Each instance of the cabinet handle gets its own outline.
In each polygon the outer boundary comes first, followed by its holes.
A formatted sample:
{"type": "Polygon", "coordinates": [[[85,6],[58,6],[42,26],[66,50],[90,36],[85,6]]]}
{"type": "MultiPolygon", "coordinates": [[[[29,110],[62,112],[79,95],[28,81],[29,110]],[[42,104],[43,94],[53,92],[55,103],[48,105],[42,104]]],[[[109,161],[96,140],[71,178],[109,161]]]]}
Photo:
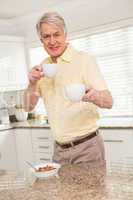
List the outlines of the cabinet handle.
{"type": "Polygon", "coordinates": [[[40,158],[40,160],[46,161],[50,161],[50,159],[44,158],[40,158]]]}
{"type": "Polygon", "coordinates": [[[45,139],[49,139],[49,137],[37,137],[37,139],[43,139],[41,140],[45,139]]]}
{"type": "Polygon", "coordinates": [[[48,149],[50,147],[48,146],[39,146],[39,148],[43,149],[41,148],[45,149],[48,149]]]}
{"type": "Polygon", "coordinates": [[[104,140],[104,142],[115,142],[118,143],[116,142],[121,143],[125,141],[121,140],[113,140],[109,139],[111,140],[104,140]]]}

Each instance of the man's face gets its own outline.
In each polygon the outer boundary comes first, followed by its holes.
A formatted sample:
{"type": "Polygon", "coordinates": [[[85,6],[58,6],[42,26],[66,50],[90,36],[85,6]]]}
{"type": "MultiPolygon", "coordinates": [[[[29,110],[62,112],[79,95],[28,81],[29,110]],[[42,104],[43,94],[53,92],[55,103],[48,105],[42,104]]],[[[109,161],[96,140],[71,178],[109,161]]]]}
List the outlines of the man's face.
{"type": "Polygon", "coordinates": [[[56,24],[51,24],[43,23],[41,26],[41,39],[43,43],[45,49],[50,56],[56,58],[61,55],[64,51],[66,47],[67,43],[66,45],[66,36],[63,29],[62,28],[55,25],[56,24]]]}

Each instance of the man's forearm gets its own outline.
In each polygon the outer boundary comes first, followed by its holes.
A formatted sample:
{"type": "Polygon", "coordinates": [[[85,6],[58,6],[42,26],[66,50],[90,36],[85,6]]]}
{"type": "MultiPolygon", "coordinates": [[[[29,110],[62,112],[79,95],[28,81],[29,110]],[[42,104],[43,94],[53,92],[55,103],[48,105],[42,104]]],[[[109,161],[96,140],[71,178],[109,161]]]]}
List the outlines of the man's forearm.
{"type": "Polygon", "coordinates": [[[36,85],[32,85],[30,84],[24,94],[24,101],[25,109],[26,111],[30,111],[33,110],[33,109],[37,103],[39,98],[39,94],[36,89],[36,85]]]}

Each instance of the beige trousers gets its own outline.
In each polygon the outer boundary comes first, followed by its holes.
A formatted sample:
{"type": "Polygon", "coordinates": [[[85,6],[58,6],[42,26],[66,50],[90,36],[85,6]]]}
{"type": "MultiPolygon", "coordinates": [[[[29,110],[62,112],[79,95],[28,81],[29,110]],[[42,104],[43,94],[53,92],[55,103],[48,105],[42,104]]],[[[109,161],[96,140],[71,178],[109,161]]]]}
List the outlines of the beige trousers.
{"type": "Polygon", "coordinates": [[[86,162],[88,164],[105,165],[105,154],[104,145],[102,137],[99,132],[99,134],[98,135],[84,142],[69,148],[63,148],[59,145],[56,142],[54,152],[53,161],[60,163],[61,165],[70,164],[75,164],[82,163],[86,162]]]}

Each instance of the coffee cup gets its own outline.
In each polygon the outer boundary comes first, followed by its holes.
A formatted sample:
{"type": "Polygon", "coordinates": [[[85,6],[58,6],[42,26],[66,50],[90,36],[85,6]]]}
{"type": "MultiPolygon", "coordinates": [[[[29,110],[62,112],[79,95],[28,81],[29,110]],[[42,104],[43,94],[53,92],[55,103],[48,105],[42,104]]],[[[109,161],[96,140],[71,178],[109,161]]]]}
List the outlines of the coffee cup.
{"type": "Polygon", "coordinates": [[[84,96],[85,92],[85,85],[80,83],[76,83],[74,84],[66,85],[65,88],[65,92],[68,98],[72,101],[77,102],[81,101],[83,96],[84,96]]]}
{"type": "Polygon", "coordinates": [[[57,71],[57,64],[53,63],[51,64],[45,64],[43,65],[43,69],[44,75],[50,78],[52,78],[56,75],[57,71]]]}

